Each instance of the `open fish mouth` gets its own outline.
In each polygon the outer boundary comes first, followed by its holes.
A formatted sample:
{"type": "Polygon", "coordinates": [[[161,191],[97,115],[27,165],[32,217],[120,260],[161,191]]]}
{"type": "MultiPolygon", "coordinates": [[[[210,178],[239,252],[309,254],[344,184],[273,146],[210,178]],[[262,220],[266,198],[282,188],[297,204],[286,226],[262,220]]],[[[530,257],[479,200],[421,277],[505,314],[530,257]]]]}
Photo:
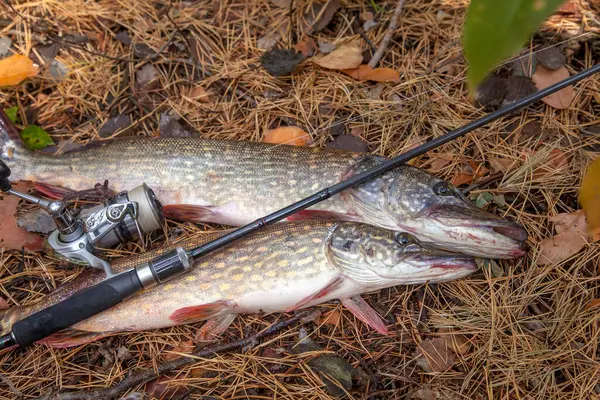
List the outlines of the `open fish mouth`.
{"type": "Polygon", "coordinates": [[[436,205],[426,208],[417,218],[425,221],[422,225],[429,226],[444,237],[435,238],[443,242],[448,241],[447,246],[439,245],[448,250],[465,252],[472,255],[486,257],[512,258],[525,255],[528,249],[526,242],[528,235],[525,229],[517,223],[505,219],[475,207],[451,205],[436,205]]]}

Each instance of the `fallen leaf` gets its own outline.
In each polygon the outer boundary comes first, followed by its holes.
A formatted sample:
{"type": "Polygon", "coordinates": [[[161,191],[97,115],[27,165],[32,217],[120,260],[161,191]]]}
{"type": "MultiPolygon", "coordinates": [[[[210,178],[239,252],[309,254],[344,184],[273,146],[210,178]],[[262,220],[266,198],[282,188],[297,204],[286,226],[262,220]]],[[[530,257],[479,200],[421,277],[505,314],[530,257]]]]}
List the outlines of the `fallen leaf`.
{"type": "Polygon", "coordinates": [[[467,337],[461,334],[453,333],[450,329],[446,328],[442,328],[437,331],[440,333],[444,333],[440,336],[445,340],[445,345],[455,353],[459,355],[464,355],[468,353],[471,348],[471,343],[467,337]]]}
{"type": "Polygon", "coordinates": [[[36,125],[29,125],[20,132],[20,136],[25,146],[26,147],[31,150],[38,150],[50,146],[55,144],[52,139],[46,131],[42,128],[36,125]]]}
{"type": "Polygon", "coordinates": [[[357,68],[361,65],[363,58],[362,53],[362,49],[358,41],[353,41],[340,46],[330,53],[320,58],[313,59],[312,62],[324,68],[339,70],[357,68]]]}
{"type": "Polygon", "coordinates": [[[44,61],[42,62],[50,63],[56,56],[61,48],[61,44],[57,43],[46,44],[41,44],[34,47],[35,51],[33,51],[30,55],[33,59],[39,62],[44,61]],[[38,53],[40,57],[41,55],[42,61],[37,56],[38,53]]]}
{"type": "Polygon", "coordinates": [[[19,54],[15,54],[11,56],[0,60],[0,87],[16,85],[20,83],[25,79],[36,75],[39,70],[38,66],[29,58],[19,54]]]}
{"type": "Polygon", "coordinates": [[[506,95],[502,104],[504,106],[512,104],[517,101],[537,91],[535,86],[531,79],[525,76],[521,76],[513,75],[508,78],[507,83],[507,90],[506,95]]]}
{"type": "Polygon", "coordinates": [[[304,56],[294,50],[284,49],[272,49],[272,50],[265,52],[260,59],[261,66],[267,70],[272,76],[281,76],[290,74],[295,71],[298,65],[304,58],[304,56]]]}
{"type": "Polygon", "coordinates": [[[152,64],[148,63],[149,64],[145,64],[140,70],[136,71],[136,85],[140,88],[144,88],[149,83],[157,77],[158,72],[152,64]]]}
{"type": "Polygon", "coordinates": [[[328,54],[335,50],[337,45],[329,43],[324,43],[320,42],[318,43],[319,51],[324,54],[328,54]]]}
{"type": "Polygon", "coordinates": [[[489,271],[489,272],[493,278],[497,278],[501,277],[505,275],[503,270],[498,263],[491,259],[475,258],[475,261],[478,268],[484,271],[489,271]]]}
{"type": "Polygon", "coordinates": [[[311,141],[310,135],[300,128],[296,127],[288,126],[286,127],[281,127],[268,131],[264,136],[262,141],[266,143],[281,144],[293,145],[298,146],[304,146],[308,145],[311,141]]]}
{"type": "Polygon", "coordinates": [[[6,300],[4,298],[0,297],[0,310],[4,310],[9,308],[10,306],[6,300]]]}
{"type": "Polygon", "coordinates": [[[313,1],[312,5],[304,15],[304,21],[305,23],[304,28],[310,33],[315,33],[320,31],[326,27],[330,23],[334,16],[341,6],[340,1],[338,0],[328,0],[325,2],[321,2],[313,1]]]}
{"type": "Polygon", "coordinates": [[[364,153],[369,151],[368,144],[362,139],[358,137],[348,134],[341,134],[332,141],[326,144],[326,147],[331,148],[353,152],[364,153]]]}
{"type": "Polygon", "coordinates": [[[599,299],[595,299],[589,302],[586,306],[586,310],[596,307],[600,306],[600,297],[599,299]]]}
{"type": "Polygon", "coordinates": [[[19,120],[18,107],[16,106],[5,109],[4,111],[9,118],[12,123],[14,124],[18,122],[19,120]]]}
{"type": "Polygon", "coordinates": [[[417,355],[416,362],[422,369],[428,372],[443,372],[449,369],[454,365],[455,355],[448,347],[444,338],[437,338],[433,339],[427,339],[418,344],[419,354],[417,355]]]}
{"type": "Polygon", "coordinates": [[[531,53],[524,56],[518,58],[510,64],[512,71],[512,75],[517,76],[521,76],[529,78],[532,76],[535,71],[537,64],[537,58],[531,53]]]}
{"type": "Polygon", "coordinates": [[[41,209],[36,209],[38,210],[27,212],[21,213],[18,217],[17,223],[19,227],[26,229],[29,232],[33,232],[47,234],[56,229],[56,225],[53,219],[45,210],[41,209]]]}
{"type": "Polygon", "coordinates": [[[305,57],[310,57],[314,55],[316,51],[317,47],[317,45],[313,39],[307,36],[305,36],[301,41],[294,46],[295,49],[299,52],[305,57]]]}
{"type": "Polygon", "coordinates": [[[160,115],[159,126],[159,133],[161,137],[189,137],[193,136],[193,133],[185,129],[180,122],[180,118],[178,114],[169,112],[164,112],[160,115]]]}
{"type": "Polygon", "coordinates": [[[457,172],[454,176],[451,182],[454,186],[459,186],[465,184],[470,184],[475,180],[483,176],[488,172],[486,168],[472,160],[470,160],[466,163],[464,163],[464,167],[462,171],[457,172]]]}
{"type": "Polygon", "coordinates": [[[554,175],[558,169],[560,169],[568,165],[568,159],[566,155],[562,150],[556,149],[552,149],[549,153],[546,159],[538,167],[533,170],[532,174],[532,178],[535,179],[543,178],[545,176],[554,175]]]}
{"type": "Polygon", "coordinates": [[[540,64],[549,69],[554,70],[558,69],[564,66],[566,59],[562,52],[556,47],[548,47],[536,53],[536,57],[540,64]]]}
{"type": "Polygon", "coordinates": [[[515,162],[508,159],[493,157],[488,157],[488,161],[494,172],[498,172],[500,171],[505,172],[509,170],[513,164],[515,162]]]}
{"type": "Polygon", "coordinates": [[[183,398],[189,391],[182,379],[177,379],[177,376],[169,375],[164,375],[147,383],[145,387],[145,392],[154,398],[163,399],[168,399],[183,398]]]}
{"type": "Polygon", "coordinates": [[[400,81],[399,73],[397,71],[390,68],[373,68],[365,64],[353,69],[343,69],[342,71],[358,81],[392,82],[397,83],[400,81]]]}
{"type": "Polygon", "coordinates": [[[196,86],[189,91],[188,96],[188,97],[192,99],[203,103],[207,103],[210,102],[210,96],[208,92],[201,86],[196,86]]]}
{"type": "MultiPolygon", "coordinates": [[[[570,75],[565,66],[563,66],[555,70],[548,69],[542,65],[538,65],[532,79],[539,91],[549,86],[569,77],[570,75]]],[[[574,90],[572,86],[567,86],[559,91],[547,96],[542,99],[545,103],[557,109],[565,109],[569,107],[574,97],[574,90]]]]}
{"type": "Polygon", "coordinates": [[[502,103],[507,93],[507,80],[495,74],[490,74],[485,79],[476,89],[475,94],[475,99],[482,107],[498,108],[502,103]]]}
{"type": "Polygon", "coordinates": [[[62,62],[58,60],[52,60],[50,63],[48,70],[51,76],[56,79],[63,79],[67,76],[69,72],[69,68],[62,62]]]}
{"type": "Polygon", "coordinates": [[[164,356],[165,360],[168,361],[175,359],[181,356],[180,355],[175,353],[190,353],[194,350],[196,346],[195,347],[194,343],[190,340],[182,342],[181,342],[177,345],[164,356]]]}
{"type": "Polygon", "coordinates": [[[557,228],[557,232],[560,231],[557,235],[544,239],[539,243],[540,253],[537,262],[538,265],[546,265],[560,262],[565,260],[578,253],[586,244],[587,232],[587,226],[583,210],[578,210],[568,217],[562,214],[549,218],[550,221],[558,221],[557,228]]]}
{"type": "Polygon", "coordinates": [[[337,309],[335,309],[320,318],[320,323],[322,324],[329,325],[338,326],[341,316],[341,312],[337,309]]]}
{"type": "Polygon", "coordinates": [[[436,158],[431,162],[431,166],[429,170],[429,171],[433,172],[437,172],[441,170],[446,166],[450,164],[455,158],[455,154],[451,153],[445,153],[447,154],[437,155],[436,158]]]}
{"type": "MultiPolygon", "coordinates": [[[[35,234],[27,232],[25,229],[19,228],[15,214],[20,200],[18,197],[2,193],[0,196],[0,246],[8,250],[19,250],[23,247],[27,250],[32,252],[41,251],[43,241],[41,237],[35,234]]],[[[17,182],[12,185],[15,190],[23,192],[28,192],[29,184],[22,182],[17,182]]]]}
{"type": "Polygon", "coordinates": [[[127,132],[122,130],[130,126],[132,121],[130,115],[119,115],[109,120],[99,128],[98,133],[100,137],[105,138],[112,136],[115,132],[120,131],[120,133],[127,132]]]}
{"type": "Polygon", "coordinates": [[[277,44],[278,32],[271,32],[266,34],[258,39],[257,40],[257,48],[259,49],[266,50],[270,50],[277,44]]]}
{"type": "Polygon", "coordinates": [[[468,184],[472,183],[474,179],[474,175],[469,173],[459,172],[457,172],[452,179],[451,182],[454,186],[459,186],[464,184],[468,184]]]}
{"type": "Polygon", "coordinates": [[[600,156],[592,162],[585,175],[581,184],[579,196],[579,201],[585,213],[588,227],[588,231],[591,235],[594,242],[600,240],[600,156]]]}

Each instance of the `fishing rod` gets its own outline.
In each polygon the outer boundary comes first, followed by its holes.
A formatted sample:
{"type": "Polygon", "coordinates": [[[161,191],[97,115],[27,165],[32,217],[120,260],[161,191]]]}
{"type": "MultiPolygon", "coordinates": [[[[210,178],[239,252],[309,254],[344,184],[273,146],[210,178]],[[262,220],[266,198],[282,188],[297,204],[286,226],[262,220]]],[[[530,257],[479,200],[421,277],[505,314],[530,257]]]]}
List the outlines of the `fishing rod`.
{"type": "MultiPolygon", "coordinates": [[[[231,232],[215,240],[187,251],[180,247],[139,265],[128,271],[111,276],[107,272],[107,279],[96,285],[75,294],[63,301],[29,316],[13,325],[10,333],[0,337],[0,350],[18,346],[26,346],[93,316],[120,303],[140,290],[153,287],[188,271],[198,259],[252,233],[325,200],[347,189],[363,183],[387,172],[414,158],[464,135],[491,122],[529,105],[564,88],[600,72],[600,63],[587,70],[581,72],[463,126],[380,164],[368,170],[353,176],[231,232]]],[[[0,190],[11,193],[12,189],[8,180],[11,171],[0,161],[0,190]]]]}

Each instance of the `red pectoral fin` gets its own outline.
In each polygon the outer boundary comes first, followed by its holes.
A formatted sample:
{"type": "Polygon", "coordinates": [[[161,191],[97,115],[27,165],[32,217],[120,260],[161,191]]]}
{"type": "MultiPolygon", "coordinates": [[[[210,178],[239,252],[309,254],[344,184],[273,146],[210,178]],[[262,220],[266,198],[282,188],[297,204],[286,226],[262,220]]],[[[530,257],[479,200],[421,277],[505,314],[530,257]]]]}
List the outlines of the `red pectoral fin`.
{"type": "Polygon", "coordinates": [[[323,288],[311,295],[304,298],[298,303],[285,311],[288,312],[294,311],[303,307],[307,304],[326,295],[337,288],[343,281],[343,277],[336,277],[326,284],[323,288]]]}
{"type": "Polygon", "coordinates": [[[207,217],[214,215],[215,206],[201,206],[186,204],[174,204],[172,205],[165,205],[163,208],[163,213],[166,218],[199,223],[207,221],[207,217]]]}
{"type": "Polygon", "coordinates": [[[346,214],[329,211],[319,210],[302,210],[286,218],[287,221],[312,220],[330,220],[351,221],[355,219],[351,214],[346,214]]]}
{"type": "Polygon", "coordinates": [[[39,192],[53,199],[63,199],[66,195],[75,192],[72,190],[68,189],[57,186],[47,184],[39,182],[34,182],[34,189],[39,192]]]}
{"type": "Polygon", "coordinates": [[[354,298],[341,299],[342,304],[360,320],[381,334],[388,335],[389,333],[384,322],[375,310],[370,306],[359,296],[352,297],[354,298]]]}
{"type": "Polygon", "coordinates": [[[90,343],[101,339],[111,334],[110,332],[90,332],[69,328],[56,333],[37,342],[41,344],[45,344],[51,347],[58,348],[65,348],[78,346],[90,343]]]}
{"type": "Polygon", "coordinates": [[[216,316],[225,309],[232,307],[232,301],[221,300],[211,303],[194,306],[186,307],[176,310],[169,318],[173,321],[179,324],[184,324],[207,320],[216,316]]]}
{"type": "Polygon", "coordinates": [[[224,314],[208,320],[200,329],[196,337],[197,340],[203,340],[212,339],[217,337],[221,334],[227,330],[227,329],[236,318],[236,314],[224,314]]]}

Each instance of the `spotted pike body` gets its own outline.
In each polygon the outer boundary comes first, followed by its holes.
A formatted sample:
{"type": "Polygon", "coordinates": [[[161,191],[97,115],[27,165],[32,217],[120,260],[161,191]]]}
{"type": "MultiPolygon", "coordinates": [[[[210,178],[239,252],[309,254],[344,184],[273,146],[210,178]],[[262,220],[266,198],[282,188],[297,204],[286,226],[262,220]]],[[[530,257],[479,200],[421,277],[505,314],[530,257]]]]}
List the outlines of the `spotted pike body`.
{"type": "MultiPolygon", "coordinates": [[[[237,314],[282,311],[307,307],[334,299],[340,299],[354,312],[361,307],[363,318],[365,313],[364,303],[355,298],[362,293],[396,285],[446,281],[466,276],[475,269],[473,259],[424,246],[407,234],[399,234],[365,224],[349,222],[298,221],[278,224],[260,231],[198,261],[190,272],[167,283],[143,292],[125,302],[74,326],[77,331],[104,335],[111,332],[132,331],[159,328],[209,319],[212,324],[228,325],[237,314]]],[[[91,271],[70,284],[59,289],[36,305],[9,309],[2,317],[2,328],[5,333],[14,322],[38,310],[49,306],[102,279],[101,272],[91,271]]],[[[122,271],[158,254],[150,252],[142,256],[133,257],[115,262],[112,268],[122,271]]],[[[214,239],[214,235],[182,242],[183,247],[189,249],[204,241],[214,239]]],[[[385,333],[385,325],[376,317],[364,318],[377,329],[385,333]]]]}
{"type": "MultiPolygon", "coordinates": [[[[24,179],[76,190],[88,189],[107,179],[111,188],[117,191],[132,189],[144,182],[152,188],[165,207],[165,215],[172,218],[237,226],[244,225],[383,162],[383,157],[328,149],[267,144],[254,142],[217,140],[197,138],[157,138],[135,137],[60,155],[30,152],[22,147],[8,125],[3,125],[0,117],[0,157],[13,171],[12,180],[24,179]]],[[[316,205],[292,218],[322,218],[362,222],[389,229],[409,231],[423,242],[467,254],[492,258],[510,258],[524,255],[522,245],[527,235],[521,226],[480,210],[452,186],[420,169],[405,165],[316,205]]]]}

